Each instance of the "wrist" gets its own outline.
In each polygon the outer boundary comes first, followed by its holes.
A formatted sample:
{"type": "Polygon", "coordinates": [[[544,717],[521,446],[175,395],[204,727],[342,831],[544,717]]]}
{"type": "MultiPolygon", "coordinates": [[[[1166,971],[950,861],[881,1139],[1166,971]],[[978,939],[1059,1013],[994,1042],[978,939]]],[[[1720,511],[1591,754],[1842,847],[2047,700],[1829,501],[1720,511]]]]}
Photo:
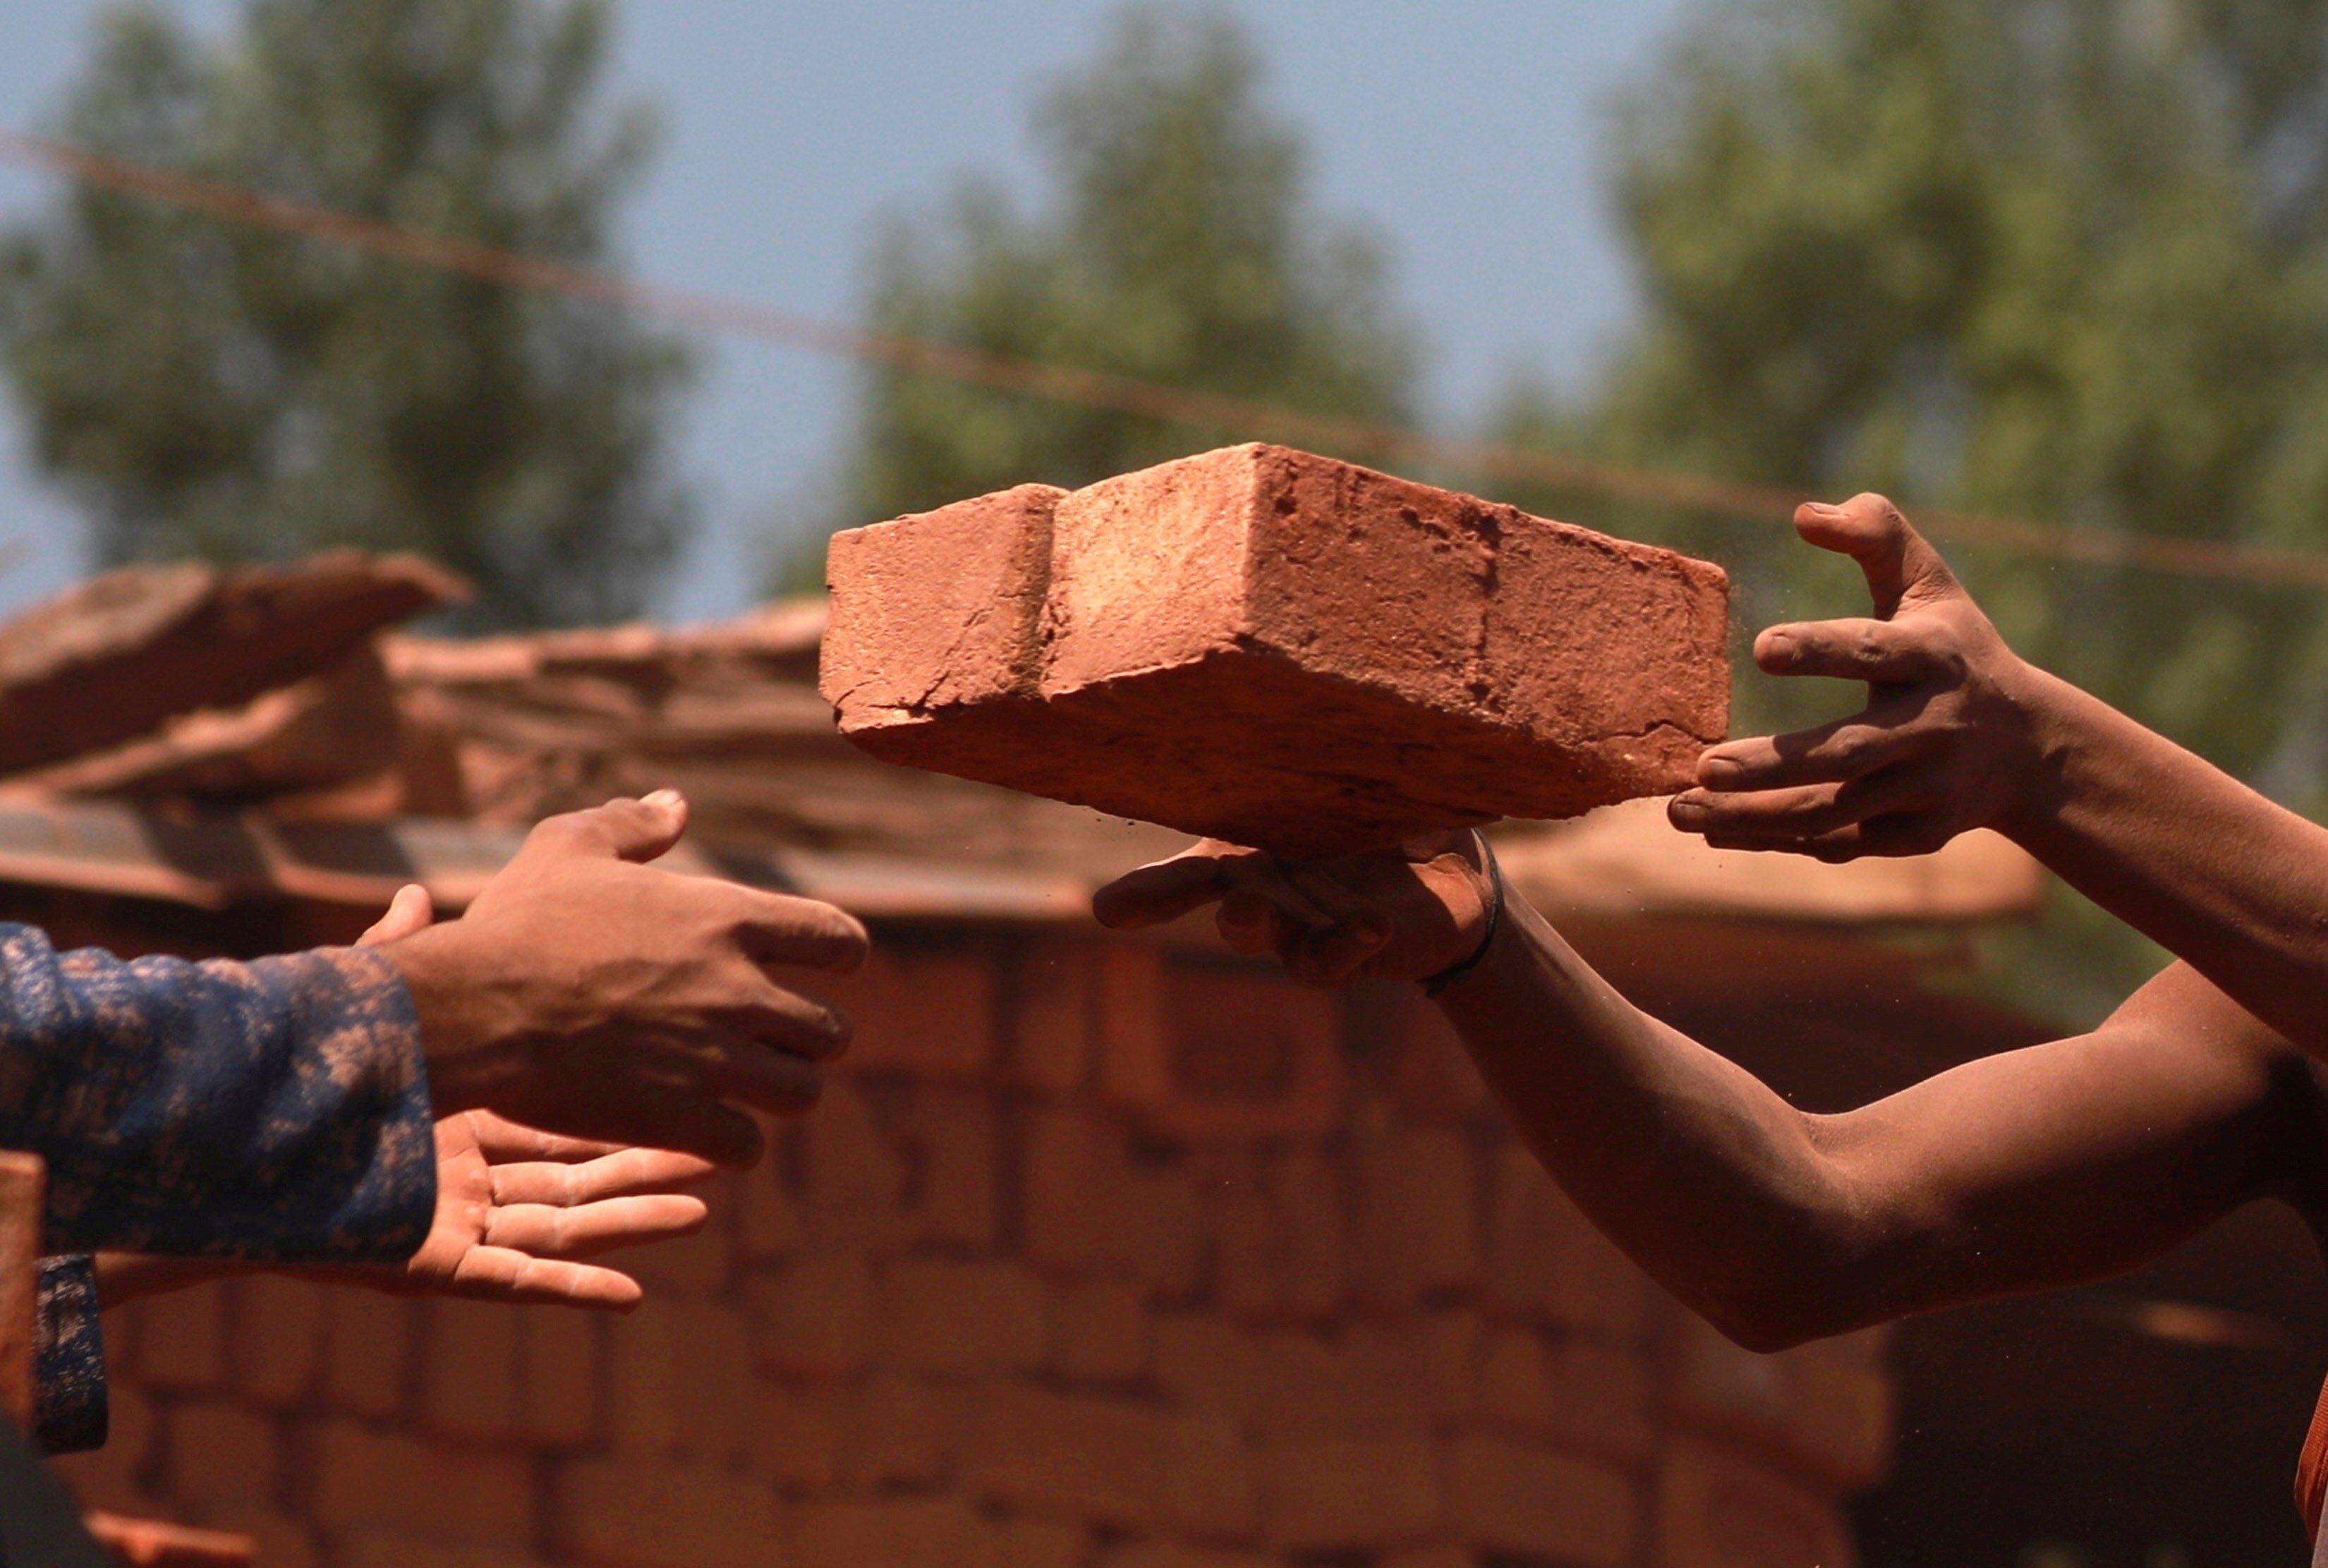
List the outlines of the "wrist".
{"type": "Polygon", "coordinates": [[[433,1110],[440,1116],[490,1103],[495,1063],[504,1053],[491,1048],[510,1032],[495,1026],[497,990],[456,921],[427,928],[380,948],[402,974],[418,1029],[433,1110]]]}
{"type": "Polygon", "coordinates": [[[1507,897],[1500,867],[1488,840],[1475,831],[1474,840],[1480,855],[1480,867],[1485,885],[1480,895],[1483,913],[1478,937],[1467,956],[1419,981],[1426,996],[1436,999],[1475,971],[1487,960],[1504,923],[1507,897]]]}
{"type": "Polygon", "coordinates": [[[2015,731],[2014,754],[2006,770],[2006,795],[1990,826],[2024,848],[2043,838],[2059,818],[2062,803],[2070,789],[2071,774],[2089,727],[2083,710],[2092,700],[2070,682],[2015,658],[2007,677],[1998,683],[2001,693],[2012,709],[2015,731]]]}

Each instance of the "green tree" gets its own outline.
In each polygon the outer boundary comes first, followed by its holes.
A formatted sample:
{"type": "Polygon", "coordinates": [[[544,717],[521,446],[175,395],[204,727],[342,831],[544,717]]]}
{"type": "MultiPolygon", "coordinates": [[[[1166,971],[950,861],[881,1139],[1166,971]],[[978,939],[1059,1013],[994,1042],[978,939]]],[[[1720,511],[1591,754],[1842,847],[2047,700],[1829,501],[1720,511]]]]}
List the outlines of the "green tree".
{"type": "MultiPolygon", "coordinates": [[[[42,464],[86,508],[97,555],[107,563],[155,556],[284,557],[333,542],[420,550],[473,577],[481,590],[471,624],[556,624],[634,613],[681,538],[689,507],[662,462],[665,419],[690,365],[679,344],[616,313],[193,215],[139,198],[80,186],[0,245],[0,346],[42,464]]],[[[68,98],[59,133],[76,145],[421,230],[578,264],[603,264],[614,208],[643,166],[652,125],[640,108],[605,112],[597,102],[608,16],[597,0],[252,0],[231,37],[201,42],[149,5],[108,13],[93,62],[68,98]]]]}
{"type": "MultiPolygon", "coordinates": [[[[941,215],[893,227],[875,249],[868,319],[877,329],[1164,383],[1385,422],[1407,418],[1413,363],[1411,331],[1385,301],[1380,249],[1364,231],[1321,218],[1306,190],[1300,138],[1261,104],[1255,52],[1234,24],[1208,13],[1141,5],[1121,13],[1103,53],[1047,93],[1036,121],[1051,180],[1046,210],[1024,216],[990,181],[968,182],[941,215]]],[[[877,521],[1030,480],[1075,485],[1241,437],[1240,434],[1078,407],[883,369],[866,377],[847,474],[846,521],[877,521]]]]}
{"type": "MultiPolygon", "coordinates": [[[[1645,303],[1641,320],[1591,400],[1565,408],[1536,392],[1514,399],[1504,433],[1639,463],[1844,495],[1856,490],[2131,533],[2328,549],[2328,5],[2307,0],[1733,0],[1702,14],[1619,116],[1615,184],[1645,303]]],[[[2018,648],[2297,805],[2323,803],[2328,643],[2317,590],[2053,563],[1951,545],[1949,556],[2018,648]]],[[[1851,612],[1861,593],[1850,566],[1803,549],[1787,530],[1631,508],[1613,518],[1733,566],[1741,632],[1778,618],[1851,612]]],[[[2059,1002],[2084,977],[2073,1013],[2111,999],[2156,955],[2110,932],[2092,911],[2064,906],[2028,950],[2051,949],[2028,992],[2059,1002]]],[[[1797,723],[1856,704],[1831,682],[1776,682],[1741,670],[1739,727],[1797,723]]],[[[1529,498],[1589,519],[1613,514],[1574,497],[1529,498]]]]}

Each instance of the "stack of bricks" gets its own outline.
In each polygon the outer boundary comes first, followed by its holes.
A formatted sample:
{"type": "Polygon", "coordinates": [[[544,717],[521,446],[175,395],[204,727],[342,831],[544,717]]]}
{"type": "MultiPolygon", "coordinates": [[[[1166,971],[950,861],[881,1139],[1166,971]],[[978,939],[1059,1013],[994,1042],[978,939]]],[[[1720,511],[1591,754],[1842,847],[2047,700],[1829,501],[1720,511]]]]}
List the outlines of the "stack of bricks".
{"type": "Polygon", "coordinates": [[[719,1187],[705,1234],[630,1255],[651,1299],[629,1319],[380,1295],[261,1278],[142,1302],[110,1319],[114,1441],[62,1468],[91,1504],[253,1533],[263,1568],[1793,1568],[1852,1561],[1839,1501],[1883,1469],[1891,1388],[1871,1336],[1765,1357],[1738,1351],[1671,1302],[1590,1227],[1515,1141],[1432,1009],[1404,991],[1326,998],[1209,953],[1126,940],[934,927],[885,933],[887,957],[847,989],[860,1036],[819,1111],[783,1129],[767,1163],[719,1187]]]}

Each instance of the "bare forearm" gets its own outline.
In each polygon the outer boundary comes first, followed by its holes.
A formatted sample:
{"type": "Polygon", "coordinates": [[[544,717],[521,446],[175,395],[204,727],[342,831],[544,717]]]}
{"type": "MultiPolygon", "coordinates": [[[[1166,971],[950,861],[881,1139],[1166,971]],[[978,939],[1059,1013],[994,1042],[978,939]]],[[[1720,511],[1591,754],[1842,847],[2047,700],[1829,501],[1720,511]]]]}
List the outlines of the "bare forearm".
{"type": "Polygon", "coordinates": [[[1441,1004],[1529,1146],[1586,1214],[1656,1279],[1743,1343],[1798,1338],[1792,1298],[1835,1243],[1829,1232],[1846,1207],[1813,1139],[1810,1121],[1745,1071],[1630,1005],[1593,972],[1535,911],[1515,899],[1505,931],[1481,967],[1441,999],[1441,1004]]]}
{"type": "Polygon", "coordinates": [[[2028,689],[2041,757],[2030,799],[2002,825],[2010,835],[2084,895],[2188,962],[2242,1006],[2306,1050],[2328,1056],[2328,831],[2285,810],[2204,761],[2064,681],[2039,675],[2028,689]]]}

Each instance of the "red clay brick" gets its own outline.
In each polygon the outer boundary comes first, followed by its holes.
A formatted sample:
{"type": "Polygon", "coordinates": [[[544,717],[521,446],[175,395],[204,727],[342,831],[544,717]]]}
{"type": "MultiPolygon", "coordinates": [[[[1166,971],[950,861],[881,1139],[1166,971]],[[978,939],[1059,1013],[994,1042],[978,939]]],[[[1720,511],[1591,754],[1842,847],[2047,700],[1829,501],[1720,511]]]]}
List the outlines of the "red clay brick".
{"type": "Polygon", "coordinates": [[[1694,1428],[1741,1439],[1759,1452],[1780,1452],[1796,1468],[1838,1489],[1854,1489],[1880,1479],[1888,1468],[1892,1424],[1892,1385],[1882,1362],[1887,1338],[1881,1329],[1843,1336],[1765,1357],[1740,1348],[1694,1315],[1683,1314],[1671,1399],[1675,1418],[1694,1428]]]}
{"type": "Polygon", "coordinates": [[[992,1522],[990,1568],[1085,1568],[1089,1548],[1089,1535],[1081,1526],[1056,1521],[1026,1518],[1007,1518],[992,1522]]]}
{"type": "Polygon", "coordinates": [[[161,1423],[155,1405],[127,1378],[108,1379],[108,1434],[106,1445],[95,1451],[58,1456],[49,1463],[85,1507],[101,1508],[136,1517],[150,1516],[157,1507],[144,1487],[146,1461],[153,1452],[161,1423]]]}
{"type": "Polygon", "coordinates": [[[1450,1545],[1431,1545],[1394,1552],[1380,1558],[1380,1568],[1477,1568],[1478,1559],[1475,1554],[1460,1547],[1450,1545]]]}
{"type": "Polygon", "coordinates": [[[770,1488],[755,1479],[650,1461],[605,1460],[560,1466],[551,1492],[555,1535],[560,1545],[583,1563],[611,1568],[757,1568],[777,1559],[781,1547],[775,1503],[770,1488]]]}
{"type": "Polygon", "coordinates": [[[403,1408],[412,1343],[412,1301],[361,1290],[338,1290],[326,1296],[324,1393],[333,1408],[373,1418],[393,1416],[403,1408]]]}
{"type": "Polygon", "coordinates": [[[142,1304],[136,1337],[136,1367],[141,1381],[155,1388],[195,1391],[221,1389],[228,1383],[230,1367],[226,1345],[230,1286],[221,1281],[150,1299],[142,1304]]]}
{"type": "Polygon", "coordinates": [[[1145,1373],[1150,1358],[1148,1324],[1139,1289],[1123,1282],[1102,1280],[1069,1285],[1054,1296],[1051,1320],[1052,1366],[1069,1377],[1124,1382],[1145,1373]]]}
{"type": "MultiPolygon", "coordinates": [[[[765,1263],[788,1257],[800,1248],[806,1233],[797,1206],[784,1183],[783,1161],[772,1156],[752,1169],[731,1177],[737,1216],[737,1241],[740,1257],[748,1263],[765,1263]]],[[[768,1141],[773,1148],[778,1141],[773,1132],[768,1141]]]]}
{"type": "Polygon", "coordinates": [[[1013,1085],[1047,1094],[1066,1094],[1083,1086],[1088,1074],[1096,1024],[1098,953],[1092,943],[1055,939],[1042,942],[1025,955],[1017,971],[1016,1003],[1011,1019],[1007,1075],[1013,1085]]]}
{"type": "Polygon", "coordinates": [[[1119,1545],[1107,1551],[1099,1558],[1097,1568],[1282,1568],[1281,1558],[1256,1552],[1209,1548],[1164,1541],[1145,1541],[1119,1545]]]}
{"type": "Polygon", "coordinates": [[[1151,1529],[1159,1515],[1158,1479],[1166,1446],[1167,1417],[1150,1409],[1127,1403],[1063,1395],[1001,1384],[988,1389],[965,1450],[972,1488],[982,1499],[1134,1531],[1151,1529]]]}
{"type": "Polygon", "coordinates": [[[845,1398],[840,1470],[842,1484],[852,1488],[890,1486],[928,1486],[950,1475],[961,1446],[964,1414],[962,1389],[893,1373],[877,1373],[845,1398]]]}
{"type": "Polygon", "coordinates": [[[1360,1191],[1352,1255],[1354,1282],[1360,1294],[1377,1306],[1407,1308],[1426,1291],[1467,1288],[1476,1283],[1478,1271],[1477,1182],[1472,1148],[1460,1131],[1447,1127],[1406,1128],[1365,1140],[1358,1152],[1360,1191]]]}
{"type": "Polygon", "coordinates": [[[1142,1169],[1131,1160],[1122,1128],[1082,1111],[1061,1108],[1038,1110],[1028,1122],[1023,1144],[1022,1196],[1026,1255],[1037,1268],[1065,1272],[1119,1272],[1139,1280],[1167,1294],[1181,1294],[1193,1286],[1201,1255],[1202,1221],[1194,1192],[1184,1174],[1172,1169],[1142,1169]]]}
{"type": "Polygon", "coordinates": [[[1022,1265],[1007,1263],[961,1263],[917,1259],[895,1261],[884,1271],[879,1288],[878,1354],[887,1362],[926,1373],[962,1376],[1033,1368],[1044,1359],[1047,1339],[1047,1303],[1042,1283],[1022,1265]]]}
{"type": "Polygon", "coordinates": [[[1646,1459],[1654,1442],[1647,1366],[1631,1349],[1591,1340],[1563,1338],[1550,1342],[1536,1329],[1506,1329],[1493,1336],[1479,1369],[1478,1406],[1484,1417],[1525,1437],[1548,1438],[1562,1445],[1625,1463],[1646,1459]]]}
{"type": "Polygon", "coordinates": [[[877,1252],[895,1251],[911,1238],[903,1202],[906,1168],[876,1122],[864,1096],[844,1077],[829,1079],[816,1113],[804,1120],[800,1131],[803,1172],[801,1212],[810,1245],[825,1250],[868,1248],[877,1252]]]}
{"type": "Polygon", "coordinates": [[[1613,1568],[1632,1559],[1640,1527],[1638,1498],[1624,1473],[1613,1468],[1475,1433],[1457,1440],[1445,1457],[1450,1524],[1457,1536],[1476,1546],[1504,1552],[1535,1553],[1586,1568],[1613,1568]]]}
{"type": "Polygon", "coordinates": [[[1645,1333],[1654,1296],[1648,1278],[1598,1231],[1523,1147],[1509,1143],[1497,1151],[1490,1211],[1487,1295],[1491,1303],[1509,1311],[1542,1316],[1575,1331],[1611,1340],[1636,1342],[1645,1333]]]}
{"type": "Polygon", "coordinates": [[[1838,1508],[1826,1498],[1724,1447],[1683,1437],[1670,1444],[1658,1481],[1655,1514],[1656,1562],[1663,1568],[1761,1568],[1773,1563],[1853,1564],[1856,1557],[1838,1508]]]}
{"type": "Polygon", "coordinates": [[[963,1502],[951,1498],[899,1498],[870,1501],[828,1503],[803,1508],[790,1520],[790,1550],[783,1561],[798,1568],[977,1568],[1013,1562],[997,1555],[993,1527],[963,1502]]]}
{"type": "Polygon", "coordinates": [[[324,1305],[321,1288],[306,1282],[272,1275],[255,1275],[237,1281],[230,1346],[236,1391],[247,1399],[273,1407],[300,1404],[310,1393],[320,1367],[324,1305]]]}
{"type": "Polygon", "coordinates": [[[848,1014],[855,1028],[843,1064],[855,1070],[893,1069],[934,1077],[977,1079],[984,1076],[996,1054],[998,1005],[993,965],[977,954],[884,953],[849,978],[819,978],[815,991],[848,1014]]]}
{"type": "Polygon", "coordinates": [[[427,1538],[521,1547],[533,1537],[534,1490],[531,1467],[523,1454],[493,1449],[436,1447],[408,1438],[375,1433],[352,1422],[327,1422],[316,1435],[312,1518],[324,1530],[382,1526],[427,1538]]]}
{"type": "Polygon", "coordinates": [[[1242,1421],[1251,1418],[1258,1404],[1263,1352],[1253,1337],[1240,1329],[1210,1316],[1167,1316],[1158,1319],[1155,1328],[1155,1374],[1158,1385],[1188,1409],[1227,1415],[1242,1421]]]}
{"type": "Polygon", "coordinates": [[[1159,1028],[1112,1031],[1103,1073],[1113,1100],[1132,1109],[1147,1130],[1166,1138],[1189,1141],[1316,1138],[1339,1122],[1343,1105],[1343,1072],[1337,1004],[1326,993],[1298,987],[1278,976],[1167,970],[1162,976],[1159,1028]],[[1125,1059],[1135,1047],[1151,1052],[1151,1060],[1135,1065],[1125,1059]]]}
{"type": "Polygon", "coordinates": [[[1279,1441],[1265,1455],[1264,1535],[1272,1545],[1285,1551],[1378,1549],[1426,1538],[1439,1524],[1442,1509],[1436,1449],[1426,1434],[1397,1439],[1371,1439],[1329,1436],[1279,1441]]]}
{"type": "MultiPolygon", "coordinates": [[[[270,1508],[249,1506],[228,1506],[204,1511],[202,1525],[207,1528],[250,1537],[255,1547],[251,1562],[266,1568],[314,1568],[319,1559],[314,1537],[301,1523],[270,1508]]],[[[428,1568],[424,1556],[414,1568],[428,1568]]]]}
{"type": "Polygon", "coordinates": [[[266,1505],[275,1497],[277,1479],[277,1448],[273,1421],[231,1404],[179,1404],[168,1414],[167,1487],[171,1496],[183,1502],[200,1505],[239,1504],[266,1505]]]}
{"type": "Polygon", "coordinates": [[[1323,1319],[1339,1311],[1349,1289],[1349,1228],[1341,1174],[1336,1166],[1311,1150],[1298,1149],[1285,1156],[1274,1169],[1272,1182],[1280,1245],[1280,1303],[1283,1311],[1295,1318],[1323,1319]]]}
{"type": "MultiPolygon", "coordinates": [[[[334,1558],[336,1568],[543,1568],[543,1560],[526,1553],[465,1544],[425,1541],[390,1530],[365,1530],[341,1537],[334,1558]]],[[[258,1568],[277,1568],[276,1560],[263,1543],[256,1562],[258,1568]]]]}
{"type": "Polygon", "coordinates": [[[443,1299],[428,1301],[422,1376],[422,1407],[426,1421],[436,1431],[456,1438],[486,1441],[504,1438],[515,1432],[519,1416],[519,1314],[504,1303],[443,1299]]]}
{"type": "Polygon", "coordinates": [[[530,1441],[555,1446],[584,1445],[599,1436],[601,1372],[604,1361],[601,1321],[595,1313],[555,1310],[530,1310],[521,1314],[519,1346],[520,1432],[530,1441]]]}
{"type": "Polygon", "coordinates": [[[1688,784],[1698,751],[1727,728],[1726,580],[1717,568],[1325,458],[1251,444],[1166,464],[1062,496],[1028,488],[837,536],[829,561],[833,606],[821,682],[849,737],[875,755],[1206,834],[1311,855],[1342,852],[1504,814],[1550,818],[1688,784]]]}
{"type": "Polygon", "coordinates": [[[1259,1424],[1271,1433],[1403,1434],[1430,1422],[1433,1404],[1430,1371],[1415,1336],[1400,1330],[1359,1323],[1335,1340],[1289,1331],[1266,1338],[1257,1380],[1259,1424]]]}
{"type": "Polygon", "coordinates": [[[1240,1539],[1251,1536],[1260,1519],[1260,1475],[1237,1423],[1218,1415],[1187,1414],[1172,1419],[1164,1426],[1158,1486],[1159,1514],[1162,1525],[1172,1533],[1205,1539],[1240,1539]]]}
{"type": "Polygon", "coordinates": [[[728,1285],[736,1253],[734,1207],[719,1201],[719,1192],[709,1193],[710,1212],[705,1227],[693,1235],[623,1250],[612,1262],[657,1296],[717,1294],[728,1285]]]}
{"type": "Polygon", "coordinates": [[[755,1383],[755,1413],[751,1435],[751,1469],[786,1492],[827,1493],[839,1484],[846,1395],[829,1388],[800,1390],[765,1380],[755,1383]]]}
{"type": "Polygon", "coordinates": [[[1421,1318],[1412,1331],[1413,1350],[1420,1370],[1425,1406],[1434,1420],[1449,1421],[1471,1414],[1476,1404],[1475,1366],[1482,1338],[1482,1320],[1478,1313],[1467,1308],[1432,1312],[1421,1318]]]}
{"type": "Polygon", "coordinates": [[[952,1246],[985,1248],[994,1243],[997,1222],[996,1136],[991,1105],[983,1093],[925,1083],[917,1087],[914,1103],[895,1129],[896,1143],[910,1163],[913,1177],[907,1195],[913,1221],[922,1241],[952,1246]]]}
{"type": "Polygon", "coordinates": [[[809,1255],[767,1279],[754,1281],[749,1292],[755,1360],[759,1366],[784,1376],[821,1379],[844,1378],[866,1366],[871,1356],[875,1295],[873,1278],[862,1256],[855,1253],[809,1255]]]}

